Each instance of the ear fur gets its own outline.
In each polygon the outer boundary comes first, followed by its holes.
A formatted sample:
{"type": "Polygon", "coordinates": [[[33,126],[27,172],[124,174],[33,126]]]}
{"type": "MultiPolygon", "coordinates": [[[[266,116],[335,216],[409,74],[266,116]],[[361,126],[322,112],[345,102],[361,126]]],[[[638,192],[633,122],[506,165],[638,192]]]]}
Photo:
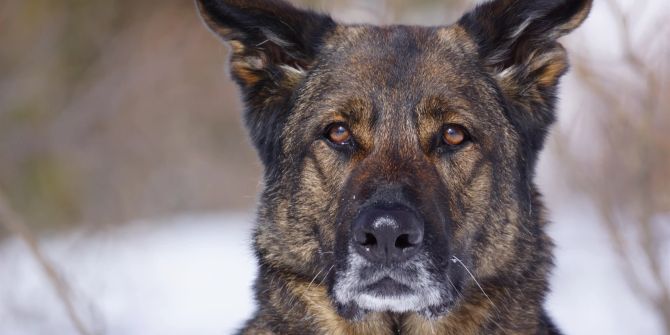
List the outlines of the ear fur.
{"type": "Polygon", "coordinates": [[[265,165],[269,166],[278,152],[278,131],[287,113],[287,102],[312,65],[325,36],[335,28],[336,24],[330,17],[305,10],[298,9],[285,1],[277,0],[196,0],[196,4],[203,19],[209,29],[229,44],[232,52],[230,63],[231,74],[240,86],[245,97],[247,110],[245,116],[253,140],[265,165]]]}
{"type": "Polygon", "coordinates": [[[555,92],[560,78],[568,69],[568,58],[565,50],[556,40],[578,27],[586,18],[592,6],[592,0],[495,0],[480,5],[460,19],[459,23],[472,37],[478,45],[480,61],[497,82],[508,102],[514,106],[523,127],[527,128],[535,149],[540,149],[548,126],[554,121],[555,92]]]}

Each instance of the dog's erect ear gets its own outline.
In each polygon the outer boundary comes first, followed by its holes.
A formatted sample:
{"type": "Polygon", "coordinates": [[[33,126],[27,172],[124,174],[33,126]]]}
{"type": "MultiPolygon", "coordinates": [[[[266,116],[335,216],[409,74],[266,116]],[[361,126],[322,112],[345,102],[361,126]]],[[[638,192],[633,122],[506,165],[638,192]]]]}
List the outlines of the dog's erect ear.
{"type": "Polygon", "coordinates": [[[197,5],[202,17],[209,28],[232,46],[232,71],[235,78],[243,87],[252,87],[266,80],[277,82],[285,76],[294,77],[309,68],[323,36],[334,27],[334,23],[329,17],[312,12],[298,9],[286,2],[278,0],[196,0],[197,5]]]}
{"type": "MultiPolygon", "coordinates": [[[[545,128],[555,120],[553,112],[556,87],[561,76],[566,72],[568,65],[567,55],[563,47],[556,40],[578,27],[586,18],[592,5],[592,0],[495,0],[480,5],[461,19],[459,23],[474,39],[478,45],[481,61],[497,81],[508,101],[515,105],[516,109],[525,112],[523,116],[529,122],[528,127],[545,128]]],[[[543,130],[537,135],[544,136],[543,130]]]]}
{"type": "Polygon", "coordinates": [[[276,144],[277,130],[286,113],[286,103],[311,66],[325,36],[334,29],[335,23],[330,17],[305,10],[298,9],[286,2],[279,0],[196,0],[197,7],[206,24],[212,31],[230,44],[232,52],[231,59],[231,71],[233,77],[241,87],[247,104],[246,120],[255,144],[259,150],[262,159],[267,165],[278,148],[276,144]]]}

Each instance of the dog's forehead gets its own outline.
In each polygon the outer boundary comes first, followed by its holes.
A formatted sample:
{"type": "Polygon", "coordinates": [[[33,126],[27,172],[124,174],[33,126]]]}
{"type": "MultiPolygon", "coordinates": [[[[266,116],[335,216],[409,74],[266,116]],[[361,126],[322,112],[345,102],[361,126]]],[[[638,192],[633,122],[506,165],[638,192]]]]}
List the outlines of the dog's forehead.
{"type": "Polygon", "coordinates": [[[395,123],[404,120],[411,123],[414,116],[434,118],[433,111],[442,110],[445,105],[460,104],[462,110],[476,110],[475,106],[483,101],[482,97],[490,95],[477,62],[477,48],[465,30],[457,25],[438,27],[406,26],[401,25],[381,26],[360,25],[356,26],[340,26],[326,39],[315,70],[308,80],[302,101],[309,105],[310,115],[315,110],[328,111],[355,105],[364,106],[359,108],[350,108],[355,113],[369,114],[362,119],[391,119],[395,123]]]}
{"type": "Polygon", "coordinates": [[[391,85],[405,81],[412,81],[418,84],[422,81],[445,79],[450,75],[457,75],[460,69],[472,68],[472,61],[476,53],[476,46],[464,29],[457,25],[441,27],[405,26],[404,25],[376,26],[363,25],[365,26],[339,26],[326,42],[323,55],[330,66],[339,70],[341,75],[361,77],[365,76],[377,78],[376,82],[391,85]]]}
{"type": "MultiPolygon", "coordinates": [[[[438,27],[406,26],[401,25],[383,26],[357,25],[359,26],[339,26],[326,40],[318,59],[316,75],[311,76],[309,86],[326,88],[326,95],[336,100],[344,100],[354,97],[374,102],[378,99],[384,99],[384,105],[395,105],[402,104],[409,107],[427,98],[436,97],[450,98],[458,95],[461,90],[483,85],[475,85],[482,80],[477,61],[477,48],[465,30],[457,25],[438,27]]],[[[324,90],[320,90],[320,95],[324,94],[324,90]]]]}

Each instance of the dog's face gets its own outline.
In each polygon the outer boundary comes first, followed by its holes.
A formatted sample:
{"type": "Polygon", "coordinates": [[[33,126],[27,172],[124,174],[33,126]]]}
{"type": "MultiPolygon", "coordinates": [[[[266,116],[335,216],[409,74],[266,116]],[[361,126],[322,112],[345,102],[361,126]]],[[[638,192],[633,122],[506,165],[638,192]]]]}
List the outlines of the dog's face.
{"type": "Polygon", "coordinates": [[[505,113],[498,88],[479,67],[476,46],[460,26],[445,28],[393,27],[343,27],[329,40],[313,70],[316,75],[308,75],[285,129],[296,142],[285,144],[287,148],[301,148],[298,182],[302,185],[295,200],[320,199],[297,212],[314,215],[309,218],[322,240],[331,242],[320,248],[335,251],[331,294],[347,314],[355,315],[362,311],[421,311],[430,315],[445,311],[463,284],[465,269],[456,259],[467,260],[471,265],[476,256],[498,254],[497,262],[504,263],[504,250],[512,241],[499,242],[501,232],[513,237],[514,226],[505,226],[501,203],[519,204],[518,190],[508,189],[509,182],[520,181],[518,158],[521,137],[505,113]],[[481,252],[471,247],[476,234],[484,241],[481,252]]]}
{"type": "Polygon", "coordinates": [[[208,25],[232,44],[231,71],[243,90],[247,105],[246,120],[255,144],[266,167],[265,190],[261,200],[256,246],[264,265],[326,284],[332,301],[341,315],[355,320],[370,312],[417,312],[430,317],[445,314],[466,288],[476,286],[475,278],[491,278],[514,269],[514,262],[533,262],[526,246],[541,234],[533,201],[532,175],[537,155],[542,146],[546,130],[553,120],[554,96],[559,78],[567,68],[565,52],[555,40],[579,25],[590,9],[591,0],[529,1],[499,0],[482,5],[453,25],[443,27],[371,26],[339,26],[328,17],[304,11],[278,1],[247,1],[199,0],[199,6],[208,25]]]}

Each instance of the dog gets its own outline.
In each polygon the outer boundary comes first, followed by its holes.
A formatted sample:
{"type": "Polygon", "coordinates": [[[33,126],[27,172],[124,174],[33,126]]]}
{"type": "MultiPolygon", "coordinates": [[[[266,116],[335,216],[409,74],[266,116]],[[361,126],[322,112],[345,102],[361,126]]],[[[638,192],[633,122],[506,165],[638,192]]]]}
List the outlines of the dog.
{"type": "Polygon", "coordinates": [[[264,188],[260,197],[253,242],[260,269],[254,288],[258,309],[239,334],[560,334],[543,307],[552,265],[552,241],[545,232],[545,212],[533,176],[549,127],[555,120],[556,96],[560,78],[568,70],[568,55],[557,39],[578,27],[588,15],[593,0],[494,0],[478,5],[454,24],[436,27],[349,25],[337,23],[327,15],[300,9],[282,0],[195,0],[205,25],[230,46],[230,71],[241,90],[246,108],[244,120],[264,167],[264,188]]]}

